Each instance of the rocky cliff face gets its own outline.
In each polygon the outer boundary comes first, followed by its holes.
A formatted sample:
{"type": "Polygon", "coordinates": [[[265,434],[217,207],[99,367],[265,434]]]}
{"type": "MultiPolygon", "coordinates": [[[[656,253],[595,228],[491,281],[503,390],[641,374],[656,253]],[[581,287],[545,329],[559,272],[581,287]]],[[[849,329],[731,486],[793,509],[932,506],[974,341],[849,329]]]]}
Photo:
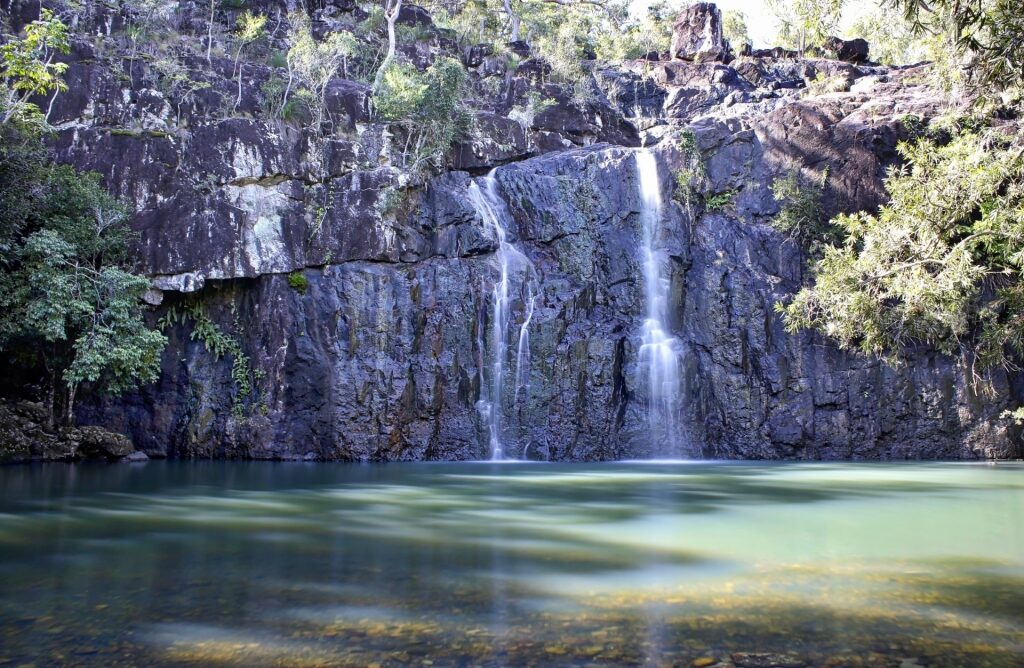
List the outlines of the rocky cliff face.
{"type": "MultiPolygon", "coordinates": [[[[927,119],[941,112],[943,100],[923,84],[922,68],[897,69],[764,53],[731,60],[711,18],[687,17],[678,30],[711,28],[709,36],[676,35],[673,61],[630,61],[610,70],[594,66],[591,99],[581,102],[545,78],[543,63],[530,59],[515,67],[482,47],[459,54],[473,75],[477,121],[473,134],[450,153],[447,171],[426,179],[403,170],[394,129],[373,120],[367,86],[339,78],[326,97],[333,130],[324,133],[267,117],[259,92],[274,68],[253,61],[244,67],[241,104],[232,108],[238,89],[228,57],[181,59],[190,76],[207,84],[183,96],[144,59],[127,64],[116,39],[125,17],[106,7],[78,27],[66,93],[53,105],[58,159],[103,173],[108,185],[134,206],[141,267],[154,278],[154,316],[198,312],[241,343],[254,391],[241,397],[231,357],[216,359],[194,335],[196,318],[173,318],[160,383],[116,400],[94,397],[80,408],[80,421],[123,431],[150,456],[344,459],[468,459],[488,456],[488,435],[480,404],[490,377],[492,309],[498,241],[467,197],[471,180],[492,169],[510,216],[508,238],[535,268],[511,271],[510,315],[517,327],[529,317],[529,341],[521,367],[508,373],[501,408],[503,446],[510,455],[558,461],[672,455],[729,458],[960,458],[1020,456],[1022,435],[1000,413],[1024,395],[1020,376],[996,373],[983,395],[956,361],[922,349],[899,368],[841,352],[819,336],[786,334],[772,306],[806,281],[801,250],[767,223],[779,211],[769,184],[793,168],[825,179],[828,213],[876,208],[884,199],[883,178],[909,113],[927,119]],[[640,252],[641,210],[635,155],[642,143],[658,157],[663,202],[660,239],[670,286],[670,326],[682,349],[681,440],[674,450],[651,444],[639,347],[645,308],[640,252]],[[556,102],[535,115],[519,113],[534,95],[556,102]],[[683,168],[700,173],[687,184],[674,177],[683,168]]],[[[456,47],[414,7],[403,11],[423,36],[405,55],[421,66],[456,47]]],[[[201,39],[203,3],[180,2],[173,7],[184,39],[201,39]]],[[[312,13],[318,30],[343,28],[353,7],[330,3],[312,13]]],[[[273,40],[284,39],[289,2],[256,3],[277,17],[273,40]]],[[[30,11],[7,6],[14,25],[30,11]]],[[[217,20],[230,25],[235,15],[223,10],[217,20]]]]}

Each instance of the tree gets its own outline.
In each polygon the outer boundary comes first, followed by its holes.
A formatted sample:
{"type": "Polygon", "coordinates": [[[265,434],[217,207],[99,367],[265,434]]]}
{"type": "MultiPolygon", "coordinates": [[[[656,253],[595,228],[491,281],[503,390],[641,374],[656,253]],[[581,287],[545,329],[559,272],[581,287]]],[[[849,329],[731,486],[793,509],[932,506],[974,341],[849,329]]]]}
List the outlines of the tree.
{"type": "Polygon", "coordinates": [[[264,35],[264,29],[267,18],[264,14],[253,14],[247,10],[238,17],[236,35],[237,45],[234,69],[237,70],[238,82],[238,92],[235,105],[235,110],[241,103],[242,95],[243,69],[244,65],[239,61],[244,48],[264,35]]]}
{"type": "Polygon", "coordinates": [[[77,391],[83,382],[93,383],[97,389],[115,394],[158,378],[160,355],[167,341],[161,333],[145,326],[140,296],[149,288],[149,279],[131,272],[127,252],[130,236],[125,209],[101,188],[98,174],[77,174],[68,166],[40,165],[13,189],[5,182],[5,200],[20,202],[26,215],[11,230],[6,219],[0,258],[0,349],[37,362],[43,368],[51,427],[61,406],[65,422],[72,424],[77,391]]]}
{"type": "Polygon", "coordinates": [[[973,353],[982,368],[1012,364],[1007,349],[1024,354],[1024,176],[1024,149],[993,132],[963,131],[946,145],[930,138],[899,145],[908,167],[893,170],[886,184],[892,200],[875,215],[863,212],[838,217],[835,222],[847,233],[844,245],[828,247],[816,268],[817,284],[801,290],[787,307],[780,306],[789,329],[814,328],[834,339],[840,346],[897,359],[905,347],[923,343],[948,353],[973,353]]]}
{"type": "Polygon", "coordinates": [[[330,83],[347,65],[347,60],[355,53],[356,43],[355,38],[348,32],[331,33],[324,41],[317,41],[312,35],[309,18],[303,12],[295,12],[290,15],[291,29],[291,45],[286,58],[289,78],[281,105],[282,111],[287,102],[296,78],[309,91],[313,99],[312,109],[313,127],[320,131],[325,119],[325,105],[327,90],[330,83]]]}
{"type": "Polygon", "coordinates": [[[818,179],[813,179],[794,169],[773,182],[772,187],[773,198],[780,204],[779,212],[772,221],[772,226],[799,244],[809,258],[818,258],[826,247],[837,241],[836,228],[826,219],[822,202],[828,175],[828,170],[818,179]]]}
{"type": "Polygon", "coordinates": [[[836,31],[841,17],[843,0],[767,0],[767,5],[779,20],[779,31],[778,36],[782,44],[797,49],[801,54],[809,48],[822,45],[830,35],[836,31]]]}
{"type": "Polygon", "coordinates": [[[665,1],[661,0],[652,3],[642,15],[638,17],[631,15],[628,4],[622,3],[611,4],[607,6],[609,22],[618,30],[603,29],[593,30],[595,51],[598,58],[610,61],[618,61],[640,58],[652,52],[659,53],[667,51],[670,45],[672,32],[672,22],[679,10],[665,1]]]}
{"type": "Polygon", "coordinates": [[[729,42],[734,52],[738,52],[742,50],[744,46],[751,43],[745,15],[743,12],[736,10],[727,10],[723,12],[723,32],[724,36],[729,42]]]}
{"type": "Polygon", "coordinates": [[[859,17],[850,28],[849,33],[851,37],[860,37],[869,41],[872,60],[889,65],[902,65],[937,59],[930,48],[932,41],[931,36],[923,36],[916,33],[912,25],[890,7],[879,5],[859,17]]]}
{"type": "Polygon", "coordinates": [[[13,40],[0,46],[0,79],[3,83],[3,98],[0,102],[0,125],[6,125],[14,120],[26,125],[45,125],[50,110],[43,116],[37,106],[29,101],[34,96],[44,96],[53,91],[50,106],[58,93],[67,90],[67,85],[61,77],[68,67],[65,63],[54,62],[56,55],[69,52],[69,43],[66,26],[47,9],[42,8],[39,19],[29,24],[25,29],[25,37],[20,40],[13,40]]]}
{"type": "Polygon", "coordinates": [[[520,0],[518,9],[514,4],[514,0],[503,0],[502,7],[509,20],[508,36],[510,41],[519,41],[521,37],[522,14],[526,11],[530,11],[532,4],[532,10],[544,5],[560,7],[578,7],[584,5],[589,5],[603,9],[607,6],[604,0],[520,0]]]}
{"type": "Polygon", "coordinates": [[[215,21],[215,13],[218,0],[209,0],[209,16],[207,24],[207,38],[206,59],[208,63],[212,63],[211,52],[212,54],[213,32],[215,21]]]}
{"type": "Polygon", "coordinates": [[[437,59],[422,75],[411,65],[393,65],[383,74],[380,92],[375,96],[374,109],[378,117],[398,125],[406,134],[405,160],[408,167],[414,170],[430,164],[438,166],[451,146],[469,130],[471,115],[462,102],[466,92],[467,76],[465,69],[459,61],[446,57],[437,59]]]}
{"type": "Polygon", "coordinates": [[[388,41],[388,47],[384,58],[376,73],[373,84],[373,89],[374,93],[379,91],[383,82],[384,75],[388,70],[394,60],[397,46],[396,27],[396,22],[401,10],[402,0],[385,0],[384,16],[386,20],[388,41]]]}
{"type": "Polygon", "coordinates": [[[892,6],[902,11],[917,33],[941,34],[947,31],[955,48],[962,54],[969,57],[970,64],[967,70],[968,82],[974,89],[983,93],[987,90],[1006,90],[1020,87],[1024,78],[1024,14],[1019,0],[890,0],[892,6]]]}

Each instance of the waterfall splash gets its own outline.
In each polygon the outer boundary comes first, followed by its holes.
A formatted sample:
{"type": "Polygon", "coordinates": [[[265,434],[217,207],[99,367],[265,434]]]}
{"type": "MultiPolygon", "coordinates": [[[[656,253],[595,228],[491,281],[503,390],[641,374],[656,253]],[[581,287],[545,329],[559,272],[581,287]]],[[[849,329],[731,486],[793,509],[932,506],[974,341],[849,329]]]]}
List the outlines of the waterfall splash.
{"type": "Polygon", "coordinates": [[[636,164],[642,208],[641,215],[643,238],[643,268],[647,311],[642,330],[642,344],[640,350],[640,360],[646,371],[648,382],[648,420],[654,444],[664,443],[670,449],[666,454],[675,455],[678,444],[678,412],[681,395],[681,343],[669,334],[667,321],[670,280],[662,273],[667,260],[664,250],[658,248],[658,237],[661,230],[662,209],[660,179],[655,155],[645,149],[636,152],[636,164]]]}
{"type": "MultiPolygon", "coordinates": [[[[499,274],[492,291],[490,382],[486,382],[481,365],[481,388],[486,394],[478,403],[478,409],[487,421],[491,459],[497,461],[505,458],[502,442],[502,419],[505,407],[504,394],[509,346],[508,330],[512,322],[511,273],[520,270],[525,274],[520,287],[524,313],[518,328],[512,407],[518,402],[520,390],[526,387],[528,376],[524,370],[529,363],[529,326],[534,313],[536,293],[536,271],[531,261],[507,239],[508,223],[512,220],[507,207],[497,191],[497,182],[492,173],[475,180],[469,187],[469,201],[499,244],[495,257],[499,274]]],[[[485,348],[480,340],[481,351],[485,348]]]]}

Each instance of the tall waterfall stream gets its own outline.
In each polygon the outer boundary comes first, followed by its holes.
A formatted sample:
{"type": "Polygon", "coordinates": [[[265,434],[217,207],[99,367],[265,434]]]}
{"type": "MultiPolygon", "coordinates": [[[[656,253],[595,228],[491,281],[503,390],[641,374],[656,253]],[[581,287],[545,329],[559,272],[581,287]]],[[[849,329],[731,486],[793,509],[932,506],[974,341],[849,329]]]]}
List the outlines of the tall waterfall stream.
{"type": "Polygon", "coordinates": [[[662,217],[661,191],[657,160],[651,151],[641,150],[635,154],[640,195],[643,251],[642,255],[646,311],[641,335],[640,362],[646,373],[648,386],[648,420],[655,453],[678,457],[678,413],[681,394],[681,344],[668,330],[668,307],[670,280],[663,272],[667,259],[659,245],[662,217]]]}
{"type": "MultiPolygon", "coordinates": [[[[499,272],[492,289],[490,328],[488,336],[481,327],[480,350],[490,352],[485,364],[489,369],[489,376],[481,369],[482,396],[477,406],[487,425],[491,460],[503,460],[508,454],[503,443],[504,414],[507,407],[506,386],[514,335],[515,354],[512,408],[517,404],[528,379],[529,349],[529,329],[536,304],[536,270],[529,258],[509,240],[508,231],[513,218],[499,193],[493,171],[486,176],[474,180],[469,187],[469,200],[498,245],[494,258],[499,272]],[[522,298],[523,308],[518,322],[513,322],[512,304],[516,298],[522,298]]],[[[661,188],[657,160],[651,151],[639,150],[635,156],[641,206],[642,242],[641,254],[646,311],[641,331],[640,362],[647,384],[647,416],[655,454],[678,456],[678,416],[681,393],[681,344],[669,333],[668,322],[669,279],[663,270],[668,259],[659,244],[662,220],[661,188]]]]}
{"type": "Polygon", "coordinates": [[[526,366],[529,361],[529,327],[535,308],[535,286],[536,272],[531,260],[507,239],[511,217],[504,201],[497,192],[497,182],[492,172],[486,176],[475,180],[469,187],[470,202],[498,243],[495,259],[499,270],[499,276],[493,287],[490,345],[490,383],[482,374],[481,386],[486,393],[477,405],[488,426],[490,456],[492,460],[503,460],[506,455],[502,440],[506,368],[509,351],[508,329],[513,326],[511,306],[514,288],[520,289],[524,304],[524,312],[517,333],[513,403],[518,402],[521,389],[525,387],[528,377],[526,366]],[[521,285],[512,288],[512,274],[520,270],[524,273],[521,285]]]}

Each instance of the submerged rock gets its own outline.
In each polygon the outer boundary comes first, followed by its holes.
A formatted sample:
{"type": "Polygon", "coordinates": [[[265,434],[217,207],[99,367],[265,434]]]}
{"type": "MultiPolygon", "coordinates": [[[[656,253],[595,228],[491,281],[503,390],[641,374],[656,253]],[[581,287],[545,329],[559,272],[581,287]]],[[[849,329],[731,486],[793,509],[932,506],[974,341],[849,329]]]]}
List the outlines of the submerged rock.
{"type": "Polygon", "coordinates": [[[805,668],[807,662],[795,654],[789,653],[780,654],[772,653],[735,653],[731,655],[736,668],[805,668]]]}

